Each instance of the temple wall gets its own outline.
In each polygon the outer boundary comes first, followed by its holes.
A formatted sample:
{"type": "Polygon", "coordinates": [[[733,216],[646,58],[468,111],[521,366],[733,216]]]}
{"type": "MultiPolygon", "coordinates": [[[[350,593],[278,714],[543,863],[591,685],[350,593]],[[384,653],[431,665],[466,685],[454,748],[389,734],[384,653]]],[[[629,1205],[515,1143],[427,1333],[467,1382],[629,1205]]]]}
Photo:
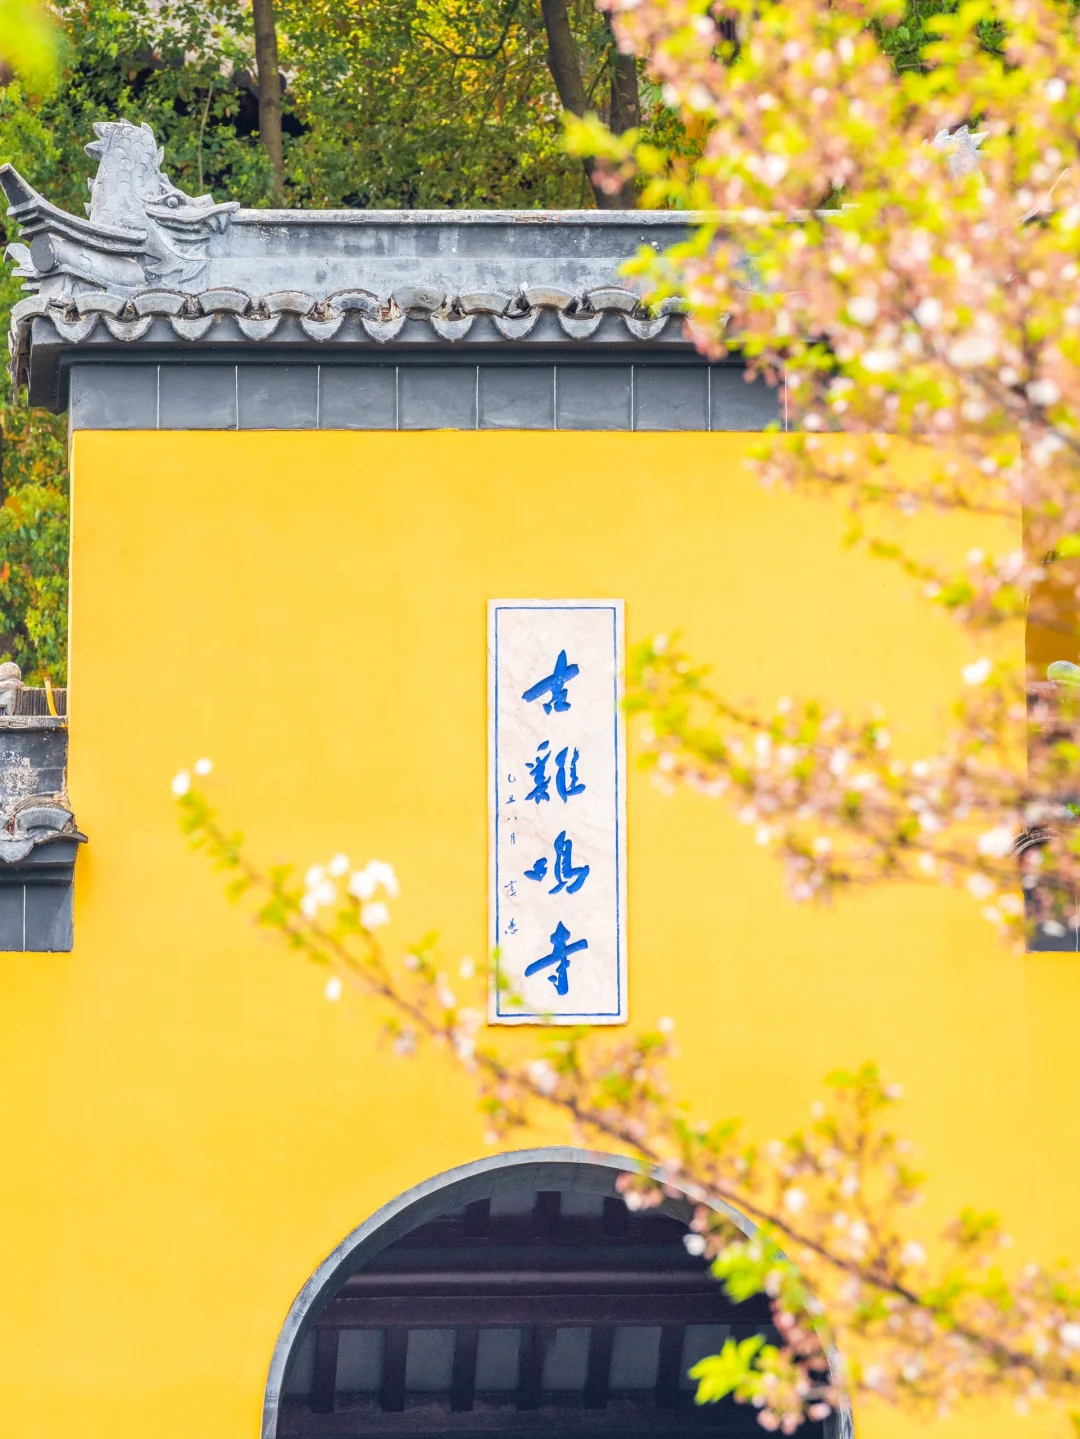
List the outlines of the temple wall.
{"type": "MultiPolygon", "coordinates": [[[[824,502],[765,494],[743,467],[750,435],[170,432],[75,433],[70,788],[89,841],[78,862],[73,953],[5,956],[0,969],[0,1038],[7,1070],[3,1191],[0,1403],[10,1439],[254,1438],[273,1346],[294,1295],[325,1255],[378,1206],[422,1179],[488,1152],[468,1080],[437,1055],[402,1062],[379,1046],[376,1020],[359,1001],[326,1002],[322,976],[224,901],[222,880],[180,837],[168,781],[200,754],[214,758],[211,797],[260,861],[324,862],[334,850],[393,861],[402,884],[388,943],[404,944],[435,928],[449,966],[486,948],[485,605],[490,596],[623,597],[628,641],[676,630],[728,695],[772,702],[784,692],[887,707],[898,753],[911,757],[937,742],[969,654],[960,631],[916,598],[902,575],[841,546],[844,518],[824,502]]],[[[682,1051],[675,1082],[702,1116],[741,1115],[761,1138],[801,1123],[826,1071],[874,1057],[907,1087],[902,1127],[921,1144],[932,1183],[927,1230],[964,1203],[998,1208],[1026,1254],[1080,1253],[1078,1082],[1070,1026],[1080,974],[1068,957],[1007,954],[968,897],[933,888],[873,892],[812,912],[786,900],[779,870],[722,804],[690,793],[662,796],[636,764],[639,725],[629,724],[629,951],[631,1024],[675,1017],[682,1051]]],[[[940,553],[964,553],[972,528],[921,519],[915,537],[940,553]]],[[[910,1421],[866,1414],[861,1434],[908,1433],[910,1421]]],[[[1013,1433],[1006,1414],[978,1423],[979,1435],[1013,1433]]],[[[942,1433],[977,1433],[973,1418],[942,1433]]]]}

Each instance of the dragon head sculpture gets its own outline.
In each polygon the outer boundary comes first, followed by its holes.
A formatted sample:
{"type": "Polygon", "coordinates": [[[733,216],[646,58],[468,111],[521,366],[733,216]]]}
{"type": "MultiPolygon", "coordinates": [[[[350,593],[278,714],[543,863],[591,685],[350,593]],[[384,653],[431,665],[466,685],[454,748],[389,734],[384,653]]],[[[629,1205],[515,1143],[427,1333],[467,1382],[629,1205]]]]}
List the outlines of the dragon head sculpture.
{"type": "Polygon", "coordinates": [[[111,228],[146,231],[143,265],[150,279],[193,278],[206,258],[205,240],[209,231],[222,231],[238,205],[236,201],[215,205],[211,194],[192,198],[171,183],[160,167],[165,151],[157,146],[152,128],[144,122],[140,127],[125,120],[94,123],[95,140],[85,147],[87,155],[99,161],[97,173],[89,183],[91,199],[86,211],[92,223],[111,228]]]}
{"type": "Polygon", "coordinates": [[[146,285],[183,284],[196,279],[208,261],[210,235],[224,230],[239,203],[215,204],[211,195],[191,197],[172,184],[160,168],[163,155],[149,126],[123,121],[94,123],[96,139],[86,146],[86,153],[99,162],[96,175],[89,185],[91,196],[85,220],[56,208],[36,192],[11,166],[0,166],[0,185],[9,200],[9,213],[20,225],[20,238],[31,243],[9,246],[9,253],[19,264],[17,272],[36,289],[45,281],[66,279],[95,287],[134,290],[146,285]]]}

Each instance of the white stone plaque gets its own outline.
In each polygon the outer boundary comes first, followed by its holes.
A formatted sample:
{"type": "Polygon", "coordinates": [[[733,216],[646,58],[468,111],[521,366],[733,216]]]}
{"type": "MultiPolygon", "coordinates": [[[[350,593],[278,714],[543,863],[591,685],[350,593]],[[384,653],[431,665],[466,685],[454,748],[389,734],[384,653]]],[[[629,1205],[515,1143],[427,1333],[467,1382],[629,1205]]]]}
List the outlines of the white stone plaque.
{"type": "Polygon", "coordinates": [[[494,600],[489,603],[489,685],[490,939],[495,961],[490,1010],[491,1023],[624,1023],[627,1016],[624,724],[621,704],[624,656],[622,600],[494,600]]]}

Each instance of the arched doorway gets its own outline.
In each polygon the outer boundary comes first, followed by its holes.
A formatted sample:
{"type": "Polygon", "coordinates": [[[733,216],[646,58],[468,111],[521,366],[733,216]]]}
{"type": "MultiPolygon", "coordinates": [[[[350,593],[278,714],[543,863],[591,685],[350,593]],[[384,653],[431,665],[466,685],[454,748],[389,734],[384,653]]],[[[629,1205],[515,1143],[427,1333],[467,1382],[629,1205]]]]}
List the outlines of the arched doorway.
{"type": "MultiPolygon", "coordinates": [[[[726,1338],[770,1331],[770,1312],[764,1295],[737,1306],[729,1303],[701,1260],[690,1256],[682,1243],[691,1209],[683,1200],[631,1214],[614,1188],[625,1161],[560,1147],[498,1156],[440,1175],[395,1200],[350,1235],[316,1272],[292,1307],[273,1357],[264,1413],[263,1439],[405,1439],[556,1434],[562,1439],[638,1435],[652,1439],[761,1434],[754,1409],[729,1401],[698,1408],[687,1371],[698,1359],[719,1349],[726,1338]]],[[[817,1437],[823,1426],[807,1425],[802,1432],[817,1437]]]]}

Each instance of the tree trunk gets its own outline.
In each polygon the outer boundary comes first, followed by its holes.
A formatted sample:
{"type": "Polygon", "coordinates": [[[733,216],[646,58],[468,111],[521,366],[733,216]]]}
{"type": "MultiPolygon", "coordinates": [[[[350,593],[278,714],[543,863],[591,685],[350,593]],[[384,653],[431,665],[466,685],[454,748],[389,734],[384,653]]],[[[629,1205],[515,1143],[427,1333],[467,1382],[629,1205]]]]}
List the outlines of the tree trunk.
{"type": "Polygon", "coordinates": [[[270,159],[274,175],[272,200],[276,206],[283,203],[285,179],[282,134],[282,103],[276,30],[272,0],[252,0],[259,99],[259,124],[260,140],[270,159]]]}
{"type": "MultiPolygon", "coordinates": [[[[622,54],[617,48],[612,35],[609,128],[618,135],[641,124],[640,95],[636,60],[633,54],[622,54]]],[[[613,202],[625,208],[633,208],[636,196],[634,180],[625,182],[618,194],[612,198],[613,202]]],[[[607,24],[611,28],[610,15],[607,24]]]]}
{"type": "MultiPolygon", "coordinates": [[[[578,117],[584,116],[587,106],[586,93],[579,63],[577,45],[571,29],[566,0],[541,0],[541,11],[548,42],[547,61],[560,101],[565,110],[578,117]]],[[[583,164],[598,207],[606,209],[619,207],[619,197],[606,194],[594,181],[592,163],[586,159],[583,164]]]]}
{"type": "Polygon", "coordinates": [[[610,128],[618,135],[641,124],[640,100],[636,60],[634,56],[614,51],[612,57],[610,128]]]}

